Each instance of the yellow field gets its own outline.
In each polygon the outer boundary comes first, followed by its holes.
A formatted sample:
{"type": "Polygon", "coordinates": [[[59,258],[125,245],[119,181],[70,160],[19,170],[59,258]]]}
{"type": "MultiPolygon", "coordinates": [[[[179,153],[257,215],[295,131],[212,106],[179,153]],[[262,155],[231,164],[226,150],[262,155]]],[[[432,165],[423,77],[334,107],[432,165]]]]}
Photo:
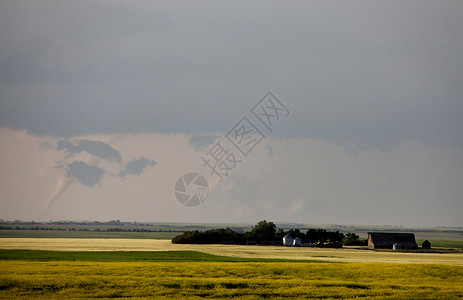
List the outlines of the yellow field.
{"type": "Polygon", "coordinates": [[[137,262],[39,261],[0,260],[0,299],[23,298],[49,299],[54,298],[164,298],[168,299],[185,297],[232,298],[238,297],[251,299],[270,298],[316,298],[331,299],[364,297],[383,299],[413,298],[418,299],[463,299],[463,253],[421,253],[381,252],[351,249],[298,248],[277,246],[197,245],[186,245],[172,244],[169,240],[105,239],[18,238],[0,238],[0,249],[19,249],[77,251],[158,251],[192,250],[218,255],[239,257],[318,260],[348,263],[266,262],[137,262]]]}
{"type": "Polygon", "coordinates": [[[115,298],[124,297],[147,298],[174,298],[187,297],[230,298],[238,297],[254,299],[263,298],[318,298],[331,299],[363,297],[385,299],[455,299],[463,297],[463,267],[446,265],[408,264],[364,264],[296,263],[277,263],[173,262],[42,262],[4,261],[0,263],[0,299],[21,298],[115,298]]]}
{"type": "Polygon", "coordinates": [[[381,252],[343,248],[343,249],[312,248],[302,247],[298,248],[277,246],[250,246],[228,245],[187,245],[173,244],[168,240],[130,239],[87,239],[65,238],[0,238],[0,249],[26,249],[72,251],[157,251],[180,250],[190,250],[219,255],[237,257],[267,258],[317,260],[341,262],[386,263],[427,263],[442,264],[463,265],[463,253],[415,253],[393,252],[381,252]]]}

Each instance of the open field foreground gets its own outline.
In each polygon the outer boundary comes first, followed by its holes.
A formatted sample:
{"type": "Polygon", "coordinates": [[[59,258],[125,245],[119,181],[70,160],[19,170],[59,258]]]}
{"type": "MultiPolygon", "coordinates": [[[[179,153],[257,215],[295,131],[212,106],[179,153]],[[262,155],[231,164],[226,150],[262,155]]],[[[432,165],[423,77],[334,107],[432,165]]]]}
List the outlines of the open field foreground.
{"type": "Polygon", "coordinates": [[[341,249],[313,248],[302,247],[260,246],[216,245],[192,245],[172,244],[169,240],[125,239],[92,239],[58,238],[1,238],[0,243],[0,249],[23,249],[69,251],[159,251],[192,250],[217,255],[236,257],[253,258],[293,259],[312,260],[317,260],[337,262],[392,263],[425,263],[444,264],[463,265],[463,253],[419,253],[376,251],[351,249],[347,248],[341,249]]]}
{"type": "Polygon", "coordinates": [[[80,239],[23,239],[0,239],[0,299],[32,299],[115,298],[159,299],[192,298],[243,298],[250,299],[273,298],[279,299],[290,298],[341,299],[366,297],[370,299],[463,299],[463,266],[461,253],[420,253],[384,252],[350,249],[330,249],[263,246],[187,245],[176,245],[164,240],[80,239]]]}
{"type": "Polygon", "coordinates": [[[236,297],[253,299],[266,298],[317,298],[332,299],[365,297],[383,299],[457,299],[463,297],[463,267],[459,266],[427,264],[387,264],[271,262],[99,262],[63,261],[36,262],[7,260],[0,263],[0,299],[23,298],[49,299],[54,298],[124,298],[128,297],[145,298],[176,298],[185,297],[232,298],[236,297]]]}

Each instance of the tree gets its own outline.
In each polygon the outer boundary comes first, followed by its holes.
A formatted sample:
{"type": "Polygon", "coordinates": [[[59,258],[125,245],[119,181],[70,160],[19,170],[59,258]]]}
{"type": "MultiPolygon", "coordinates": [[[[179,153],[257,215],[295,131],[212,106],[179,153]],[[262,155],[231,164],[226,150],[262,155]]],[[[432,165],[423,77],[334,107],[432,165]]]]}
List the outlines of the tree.
{"type": "Polygon", "coordinates": [[[280,228],[276,231],[275,236],[275,238],[279,240],[280,240],[288,233],[284,231],[284,230],[280,228]]]}
{"type": "Polygon", "coordinates": [[[219,229],[215,229],[204,231],[205,232],[194,230],[196,231],[186,231],[182,234],[173,238],[171,243],[178,244],[215,244],[220,243],[229,242],[238,244],[242,242],[242,234],[235,231],[229,228],[221,228],[219,229]]]}
{"type": "Polygon", "coordinates": [[[245,237],[249,240],[254,240],[258,241],[267,240],[275,240],[276,238],[276,225],[272,222],[268,222],[264,220],[259,222],[254,226],[253,226],[250,232],[246,232],[245,237]]]}
{"type": "Polygon", "coordinates": [[[345,234],[338,232],[340,231],[335,231],[337,232],[328,232],[327,235],[328,242],[333,243],[341,243],[343,241],[344,235],[345,234]]]}
{"type": "Polygon", "coordinates": [[[318,229],[317,232],[317,240],[320,245],[324,245],[324,244],[327,240],[327,231],[324,229],[318,229]]]}
{"type": "Polygon", "coordinates": [[[343,239],[343,244],[347,246],[348,245],[357,245],[361,244],[361,242],[358,235],[354,233],[347,233],[343,239]]]}
{"type": "Polygon", "coordinates": [[[314,244],[318,242],[318,234],[316,229],[308,229],[306,233],[306,239],[307,243],[314,244]]]}
{"type": "Polygon", "coordinates": [[[299,229],[291,229],[287,232],[294,238],[299,237],[301,237],[301,233],[299,229]]]}

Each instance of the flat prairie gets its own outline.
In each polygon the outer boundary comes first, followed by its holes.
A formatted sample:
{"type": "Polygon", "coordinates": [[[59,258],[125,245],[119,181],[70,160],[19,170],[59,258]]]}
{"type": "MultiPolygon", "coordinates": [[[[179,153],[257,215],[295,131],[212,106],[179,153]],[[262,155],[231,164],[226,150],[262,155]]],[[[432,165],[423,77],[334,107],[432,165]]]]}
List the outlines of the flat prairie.
{"type": "Polygon", "coordinates": [[[367,263],[422,263],[463,265],[463,252],[447,253],[425,253],[405,252],[379,251],[349,248],[336,249],[322,248],[242,245],[192,245],[172,244],[170,240],[148,239],[94,239],[58,238],[0,238],[0,249],[19,249],[42,250],[73,251],[196,251],[216,255],[247,258],[260,258],[306,260],[312,260],[336,262],[367,263]]]}

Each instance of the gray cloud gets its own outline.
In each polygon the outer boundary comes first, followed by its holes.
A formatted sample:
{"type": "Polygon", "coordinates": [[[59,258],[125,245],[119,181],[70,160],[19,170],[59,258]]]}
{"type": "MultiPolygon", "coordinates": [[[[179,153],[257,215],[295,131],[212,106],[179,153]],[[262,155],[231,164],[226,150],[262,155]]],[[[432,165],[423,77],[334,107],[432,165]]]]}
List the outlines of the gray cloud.
{"type": "Polygon", "coordinates": [[[109,145],[105,143],[100,141],[84,140],[80,140],[77,145],[73,145],[70,141],[64,140],[59,141],[57,146],[57,150],[64,150],[68,152],[71,156],[78,153],[84,151],[90,154],[112,162],[115,161],[121,164],[122,160],[120,153],[109,145]]]}
{"type": "Polygon", "coordinates": [[[191,137],[190,137],[189,141],[190,145],[192,145],[196,152],[197,152],[213,144],[218,137],[217,135],[203,135],[199,134],[201,135],[195,135],[191,137]]]}
{"type": "Polygon", "coordinates": [[[82,161],[74,161],[68,165],[66,172],[66,176],[75,178],[82,184],[91,187],[95,187],[95,185],[99,183],[101,179],[105,172],[104,170],[94,166],[91,166],[82,161]]]}
{"type": "Polygon", "coordinates": [[[58,141],[56,149],[59,150],[64,150],[70,153],[71,154],[77,153],[81,152],[77,150],[78,147],[73,145],[70,141],[65,140],[62,140],[58,141]]]}
{"type": "Polygon", "coordinates": [[[0,126],[23,129],[38,135],[66,137],[97,133],[184,132],[225,132],[249,110],[269,89],[292,109],[290,117],[273,134],[283,137],[306,137],[352,144],[359,149],[387,149],[407,140],[463,147],[462,88],[463,69],[462,2],[441,2],[437,9],[433,1],[419,1],[419,11],[413,1],[402,4],[395,2],[354,1],[353,5],[328,2],[294,2],[290,6],[270,0],[264,4],[242,2],[238,4],[219,1],[201,5],[181,1],[176,4],[141,2],[132,5],[109,2],[61,2],[45,0],[35,4],[19,0],[2,3],[0,14],[0,35],[3,42],[0,47],[0,126]],[[253,11],[263,12],[257,16],[253,11]]]}
{"type": "Polygon", "coordinates": [[[154,166],[156,163],[156,161],[150,160],[146,159],[148,158],[140,157],[142,158],[135,159],[127,163],[126,164],[124,168],[120,172],[118,176],[123,177],[127,175],[134,175],[138,176],[149,166],[154,166]]]}
{"type": "MultiPolygon", "coordinates": [[[[24,83],[39,82],[83,82],[90,83],[95,80],[100,81],[109,69],[99,67],[105,60],[104,55],[99,58],[99,64],[89,64],[87,59],[82,60],[80,54],[88,54],[89,44],[99,44],[102,40],[107,41],[120,40],[136,35],[150,35],[172,28],[173,24],[171,19],[167,15],[154,11],[137,11],[129,9],[123,5],[107,5],[110,3],[92,3],[66,1],[60,2],[46,0],[40,5],[19,0],[14,4],[2,3],[2,12],[0,12],[1,26],[6,29],[0,32],[2,38],[9,46],[3,46],[0,58],[0,82],[24,83]],[[27,49],[21,48],[24,42],[28,44],[27,49]],[[74,64],[70,60],[69,55],[73,56],[74,64]],[[10,10],[14,11],[15,15],[10,14],[10,10]],[[30,13],[29,8],[35,12],[30,13]]],[[[121,78],[127,77],[120,72],[114,72],[121,74],[121,78]]],[[[114,67],[114,71],[119,68],[114,67]]]]}

